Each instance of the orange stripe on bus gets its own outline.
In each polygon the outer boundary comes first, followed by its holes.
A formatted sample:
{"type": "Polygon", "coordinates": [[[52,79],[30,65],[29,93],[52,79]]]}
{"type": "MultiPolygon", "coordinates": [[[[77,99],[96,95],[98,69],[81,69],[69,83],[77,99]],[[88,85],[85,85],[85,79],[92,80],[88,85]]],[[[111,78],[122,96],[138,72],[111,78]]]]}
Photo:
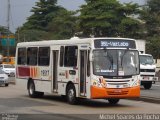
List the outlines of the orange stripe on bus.
{"type": "Polygon", "coordinates": [[[30,66],[30,77],[32,77],[32,70],[30,66]]]}
{"type": "Polygon", "coordinates": [[[126,88],[116,89],[117,88],[113,89],[105,88],[100,88],[95,86],[91,86],[91,97],[92,99],[101,98],[105,99],[106,98],[131,98],[140,97],[140,88],[139,86],[130,88],[126,88]]]}
{"type": "Polygon", "coordinates": [[[35,78],[35,68],[33,66],[33,78],[35,78]]]}
{"type": "Polygon", "coordinates": [[[35,67],[35,77],[37,77],[37,67],[35,67]]]}
{"type": "Polygon", "coordinates": [[[34,72],[32,67],[32,78],[33,76],[34,78],[34,73],[33,72],[34,72]]]}

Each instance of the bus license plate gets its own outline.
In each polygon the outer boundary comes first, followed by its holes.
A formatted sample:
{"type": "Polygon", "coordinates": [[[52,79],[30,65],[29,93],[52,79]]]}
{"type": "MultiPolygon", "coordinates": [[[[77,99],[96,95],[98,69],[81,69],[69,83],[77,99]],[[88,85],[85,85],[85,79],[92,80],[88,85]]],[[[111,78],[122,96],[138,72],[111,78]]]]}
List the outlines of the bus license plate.
{"type": "Polygon", "coordinates": [[[114,90],[115,93],[121,93],[123,91],[119,89],[118,90],[114,90]]]}

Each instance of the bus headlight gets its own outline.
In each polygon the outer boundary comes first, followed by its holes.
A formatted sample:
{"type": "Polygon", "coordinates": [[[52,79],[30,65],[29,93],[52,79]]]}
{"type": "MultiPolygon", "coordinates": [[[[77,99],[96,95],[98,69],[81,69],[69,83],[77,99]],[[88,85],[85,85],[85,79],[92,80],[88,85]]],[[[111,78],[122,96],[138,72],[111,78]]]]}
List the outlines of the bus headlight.
{"type": "Polygon", "coordinates": [[[106,85],[106,80],[101,76],[96,76],[93,78],[92,85],[94,86],[102,88],[102,87],[105,88],[106,88],[107,84],[106,85]]]}
{"type": "Polygon", "coordinates": [[[133,84],[132,86],[140,86],[140,80],[136,80],[133,84]]]}
{"type": "Polygon", "coordinates": [[[102,88],[106,88],[107,86],[108,85],[104,82],[101,82],[97,80],[94,80],[93,82],[93,86],[99,87],[102,88]]]}
{"type": "Polygon", "coordinates": [[[94,80],[93,82],[93,86],[100,87],[102,87],[101,83],[97,80],[94,80]]]}

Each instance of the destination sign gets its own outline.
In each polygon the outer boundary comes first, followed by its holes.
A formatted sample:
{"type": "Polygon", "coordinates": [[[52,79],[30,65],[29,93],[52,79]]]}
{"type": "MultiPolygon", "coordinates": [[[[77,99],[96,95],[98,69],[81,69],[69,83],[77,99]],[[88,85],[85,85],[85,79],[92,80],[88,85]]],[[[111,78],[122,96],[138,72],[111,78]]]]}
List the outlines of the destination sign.
{"type": "Polygon", "coordinates": [[[123,39],[98,39],[94,41],[95,48],[112,48],[110,47],[119,48],[130,48],[135,49],[136,48],[135,41],[133,40],[129,40],[125,39],[127,40],[123,39]]]}

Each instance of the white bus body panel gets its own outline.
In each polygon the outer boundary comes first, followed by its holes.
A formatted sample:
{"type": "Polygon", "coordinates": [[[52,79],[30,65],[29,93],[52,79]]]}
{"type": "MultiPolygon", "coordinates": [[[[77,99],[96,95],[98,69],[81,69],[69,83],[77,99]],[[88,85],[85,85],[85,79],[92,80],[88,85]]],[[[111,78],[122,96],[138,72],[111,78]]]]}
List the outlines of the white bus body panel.
{"type": "Polygon", "coordinates": [[[40,81],[36,80],[34,81],[35,85],[36,91],[44,92],[51,93],[51,81],[40,81]]]}

